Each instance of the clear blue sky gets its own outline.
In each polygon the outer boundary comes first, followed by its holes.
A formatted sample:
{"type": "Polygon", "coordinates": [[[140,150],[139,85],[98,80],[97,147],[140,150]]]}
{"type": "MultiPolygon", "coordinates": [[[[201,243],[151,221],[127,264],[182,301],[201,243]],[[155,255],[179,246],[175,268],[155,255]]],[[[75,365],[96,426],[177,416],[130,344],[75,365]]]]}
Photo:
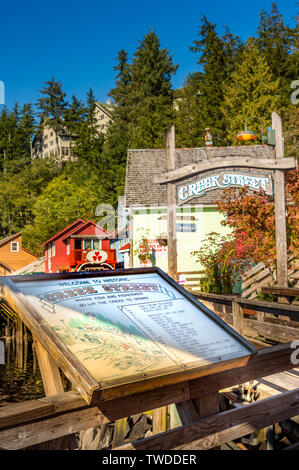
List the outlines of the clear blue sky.
{"type": "MultiPolygon", "coordinates": [[[[0,80],[4,81],[6,88],[6,105],[11,108],[17,100],[21,106],[25,102],[35,102],[39,95],[38,91],[51,76],[62,82],[69,98],[73,94],[84,100],[90,86],[99,101],[105,101],[109,90],[113,87],[114,79],[113,67],[119,50],[124,49],[132,56],[138,46],[138,42],[153,28],[160,39],[161,45],[169,50],[179,68],[173,82],[174,89],[180,87],[188,73],[197,70],[197,56],[189,51],[189,47],[197,36],[201,14],[205,14],[210,22],[218,24],[218,32],[222,35],[224,25],[229,26],[232,33],[245,40],[256,32],[261,10],[271,11],[272,0],[252,0],[244,2],[237,0],[125,0],[58,0],[47,1],[39,0],[13,0],[0,3],[0,80]]],[[[296,0],[277,0],[278,7],[288,25],[295,26],[296,0]]]]}

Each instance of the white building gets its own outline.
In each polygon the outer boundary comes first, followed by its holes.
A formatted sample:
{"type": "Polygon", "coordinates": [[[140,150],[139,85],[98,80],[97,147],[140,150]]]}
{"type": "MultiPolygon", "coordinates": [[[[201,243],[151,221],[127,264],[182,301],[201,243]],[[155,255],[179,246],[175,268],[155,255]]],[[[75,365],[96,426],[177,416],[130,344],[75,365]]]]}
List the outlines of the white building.
{"type": "MultiPolygon", "coordinates": [[[[35,137],[33,141],[33,158],[45,158],[51,155],[56,156],[58,161],[70,160],[74,157],[73,150],[76,140],[76,135],[70,135],[66,130],[56,133],[53,129],[46,125],[44,125],[42,136],[35,137]]],[[[112,119],[111,116],[112,106],[109,100],[105,103],[96,103],[96,109],[95,113],[98,129],[99,132],[105,134],[112,119]]]]}

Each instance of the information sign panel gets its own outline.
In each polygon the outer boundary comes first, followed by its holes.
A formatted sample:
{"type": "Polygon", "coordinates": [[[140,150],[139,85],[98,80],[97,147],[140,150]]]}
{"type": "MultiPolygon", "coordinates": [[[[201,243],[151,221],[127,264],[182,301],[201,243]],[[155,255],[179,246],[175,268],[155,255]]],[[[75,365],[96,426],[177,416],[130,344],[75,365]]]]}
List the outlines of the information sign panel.
{"type": "MultiPolygon", "coordinates": [[[[158,268],[137,269],[82,275],[49,275],[36,278],[28,276],[23,281],[21,276],[13,278],[13,283],[22,295],[23,303],[34,309],[46,334],[51,332],[50,341],[57,338],[56,347],[58,351],[63,346],[62,355],[67,349],[75,363],[91,377],[101,390],[147,380],[175,373],[184,373],[226,361],[247,356],[253,352],[253,347],[158,268]]],[[[46,348],[44,334],[39,338],[46,348]]],[[[22,317],[22,306],[18,305],[18,309],[22,317]]]]}

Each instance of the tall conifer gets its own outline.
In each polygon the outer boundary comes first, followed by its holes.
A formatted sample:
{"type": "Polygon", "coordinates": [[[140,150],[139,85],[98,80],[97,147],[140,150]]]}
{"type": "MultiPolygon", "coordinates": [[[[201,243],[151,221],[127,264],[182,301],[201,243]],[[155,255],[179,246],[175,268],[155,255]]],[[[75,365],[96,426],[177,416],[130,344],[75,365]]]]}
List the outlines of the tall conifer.
{"type": "Polygon", "coordinates": [[[268,126],[271,126],[271,113],[278,110],[279,102],[278,89],[279,91],[279,79],[275,80],[266,59],[260,52],[255,45],[254,40],[249,39],[239,59],[238,65],[232,74],[224,92],[224,100],[222,110],[227,120],[228,125],[227,134],[229,140],[231,144],[235,145],[241,143],[236,139],[236,135],[243,129],[247,118],[252,117],[258,118],[248,122],[248,127],[254,131],[261,137],[261,121],[265,132],[268,126]]]}

